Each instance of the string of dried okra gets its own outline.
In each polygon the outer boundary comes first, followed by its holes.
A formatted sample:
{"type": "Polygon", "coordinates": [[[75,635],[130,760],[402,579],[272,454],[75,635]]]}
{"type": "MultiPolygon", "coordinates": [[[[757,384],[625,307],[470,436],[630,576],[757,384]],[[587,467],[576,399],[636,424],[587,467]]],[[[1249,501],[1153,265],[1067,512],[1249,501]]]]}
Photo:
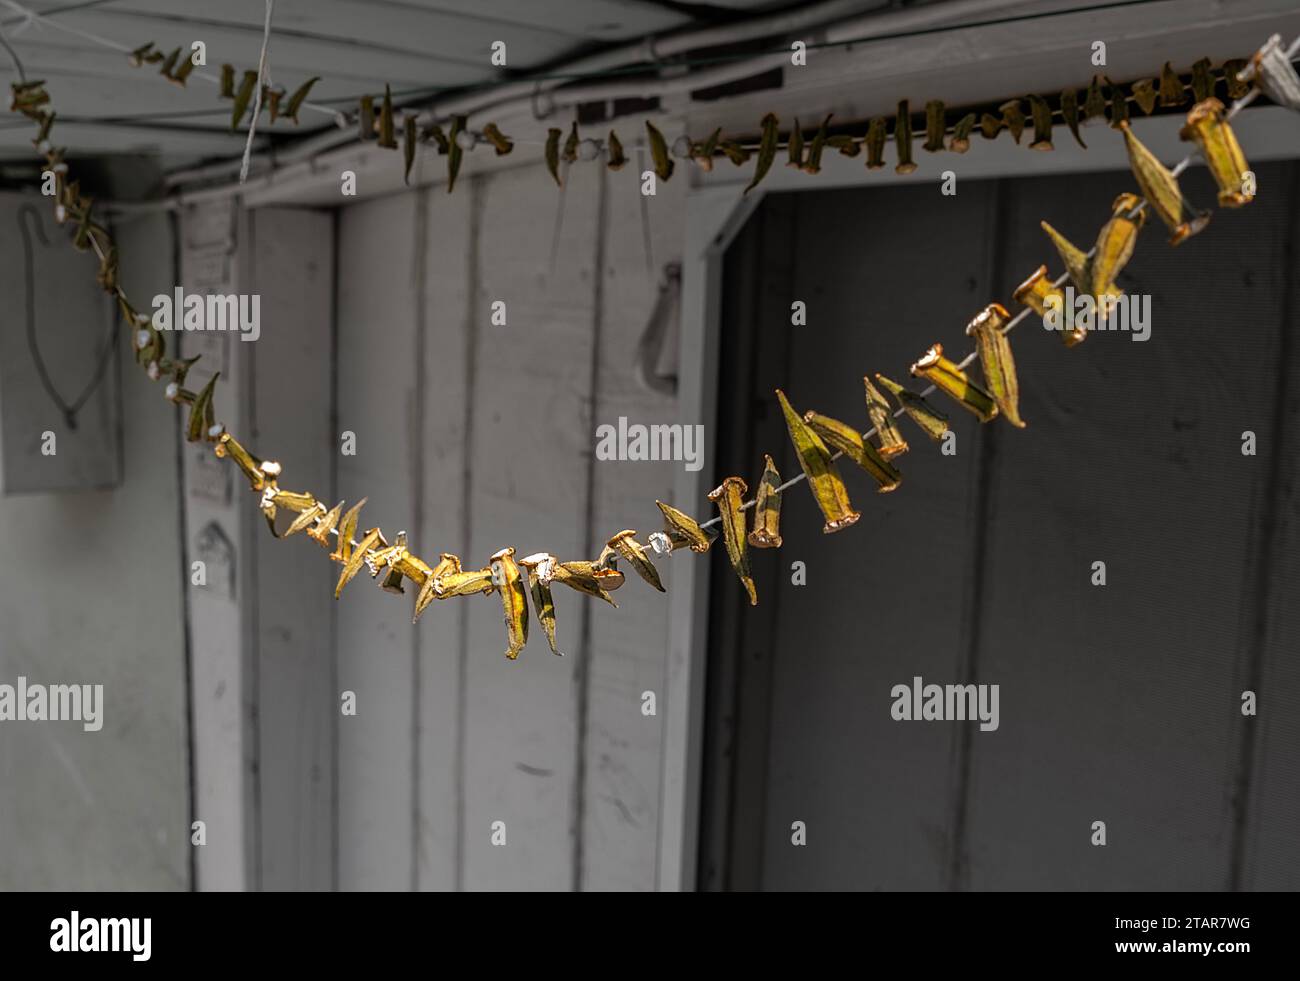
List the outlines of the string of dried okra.
{"type": "MultiPolygon", "coordinates": [[[[936,343],[912,366],[911,373],[932,383],[919,395],[878,374],[875,379],[900,403],[896,410],[868,378],[863,378],[872,429],[863,436],[852,426],[812,411],[799,416],[782,392],[777,392],[803,474],[783,484],[769,455],[755,502],[744,502],[744,479],[729,476],[709,495],[720,516],[702,524],[671,505],[656,501],[665,523],[642,544],[630,529],[612,536],[596,559],[564,561],[547,552],[514,560],[514,548],[499,549],[482,569],[463,569],[459,557],[445,552],[432,567],[410,551],[403,532],[390,544],[377,526],[357,537],[363,500],[343,513],[343,501],[329,509],[310,493],[280,489],[280,464],[255,458],[214,417],[215,374],[198,394],[183,387],[195,359],[168,358],[164,335],[132,306],[117,280],[118,254],[110,232],[92,218],[93,203],[69,177],[63,152],[49,142],[54,117],[42,82],[14,83],[11,108],[40,125],[35,144],[55,182],[55,219],[61,225],[75,219],[74,246],[100,257],[99,284],[116,298],[131,327],[137,361],[153,381],[167,378],[166,398],[189,407],[188,440],[213,442],[215,455],[233,460],[261,497],[259,507],[274,537],[288,537],[304,531],[344,567],[335,588],[336,598],[364,566],[389,591],[402,593],[406,580],[416,584],[415,619],[436,599],[497,593],[507,629],[507,657],[516,658],[528,638],[528,595],[554,652],[558,654],[553,582],[616,605],[611,593],[624,583],[623,563],[660,592],[664,587],[649,554],[667,555],[684,547],[701,554],[711,548],[710,526],[720,523],[728,556],[752,603],[758,602],[745,547],[780,547],[780,503],[782,491],[807,478],[831,532],[852,525],[858,518],[834,462],[847,456],[874,477],[883,493],[898,488],[902,476],[891,461],[908,448],[892,420],[906,414],[934,440],[948,432],[947,418],[924,399],[940,390],[986,423],[1000,415],[1019,426],[1018,380],[1007,334],[1032,311],[1041,315],[1062,301],[1060,286],[1070,280],[1081,295],[1095,297],[1104,316],[1123,292],[1113,282],[1130,257],[1149,208],[1170,228],[1175,245],[1203,229],[1209,218],[1186,203],[1176,180],[1191,158],[1167,170],[1133,135],[1126,119],[1114,121],[1124,134],[1132,170],[1144,197],[1121,193],[1091,250],[1081,251],[1044,222],[1066,270],[1050,282],[1043,265],[1014,292],[1025,308],[1012,318],[998,303],[988,305],[966,328],[978,347],[958,364],[947,359],[936,343]],[[970,379],[964,370],[979,358],[988,390],[970,379]],[[281,509],[295,515],[282,533],[276,523],[281,509]],[[758,506],[753,529],[746,534],[745,510],[758,506]]],[[[1254,198],[1254,181],[1228,120],[1257,95],[1253,89],[1227,109],[1213,96],[1195,103],[1181,134],[1198,145],[1218,185],[1220,206],[1240,207],[1254,198]]],[[[1300,110],[1300,81],[1289,61],[1300,41],[1284,54],[1275,36],[1241,75],[1258,73],[1257,82],[1277,104],[1300,110]]],[[[1067,347],[1083,341],[1087,333],[1069,328],[1060,332],[1067,347]]]]}

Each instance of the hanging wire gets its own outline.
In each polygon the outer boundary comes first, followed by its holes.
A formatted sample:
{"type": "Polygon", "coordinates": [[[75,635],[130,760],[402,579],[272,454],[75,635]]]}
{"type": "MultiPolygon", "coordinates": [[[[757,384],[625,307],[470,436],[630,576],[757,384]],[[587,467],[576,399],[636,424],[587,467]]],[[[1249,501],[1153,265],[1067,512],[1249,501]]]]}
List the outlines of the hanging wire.
{"type": "Polygon", "coordinates": [[[16,52],[11,45],[2,26],[0,26],[0,45],[4,48],[12,62],[21,84],[26,84],[27,80],[26,74],[22,63],[16,52]]]}
{"type": "Polygon", "coordinates": [[[264,92],[270,81],[267,62],[267,55],[275,0],[266,0],[266,10],[263,36],[258,68],[257,85],[252,117],[249,126],[240,169],[239,182],[242,186],[246,182],[250,166],[251,154],[258,121],[261,113],[264,92]]]}
{"type": "Polygon", "coordinates": [[[35,272],[31,232],[33,228],[43,247],[49,248],[50,243],[45,233],[39,211],[32,204],[25,204],[20,207],[16,217],[24,253],[25,313],[26,338],[29,350],[41,384],[48,396],[61,412],[69,430],[77,430],[77,415],[101,383],[112,355],[120,328],[120,321],[115,311],[110,314],[112,324],[90,380],[80,395],[70,404],[64,400],[51,379],[44,359],[40,351],[36,326],[35,303],[35,272]]]}

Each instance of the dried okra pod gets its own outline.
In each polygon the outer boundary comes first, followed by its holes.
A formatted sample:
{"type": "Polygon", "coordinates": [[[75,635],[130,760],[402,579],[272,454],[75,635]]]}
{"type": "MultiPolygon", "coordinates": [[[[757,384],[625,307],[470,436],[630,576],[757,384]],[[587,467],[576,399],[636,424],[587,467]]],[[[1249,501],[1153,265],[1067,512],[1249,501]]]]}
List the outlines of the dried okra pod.
{"type": "Polygon", "coordinates": [[[926,353],[911,366],[913,376],[924,377],[974,415],[982,422],[990,421],[998,415],[997,405],[990,394],[971,380],[963,369],[943,355],[943,346],[937,342],[929,348],[926,353]]]}
{"type": "Polygon", "coordinates": [[[778,389],[776,394],[781,405],[791,440],[814,497],[825,518],[823,532],[829,534],[848,527],[860,520],[861,514],[853,509],[843,480],[832,460],[830,452],[817,434],[803,420],[790,404],[783,392],[778,389]]]}
{"type": "Polygon", "coordinates": [[[922,148],[926,151],[932,153],[942,151],[944,147],[944,138],[946,130],[945,120],[944,103],[938,100],[932,100],[927,103],[925,108],[926,120],[926,140],[922,148]]]}
{"type": "Polygon", "coordinates": [[[898,162],[895,169],[897,174],[908,174],[916,170],[916,165],[912,158],[912,132],[908,100],[903,100],[898,105],[898,113],[895,123],[895,139],[898,162]]]}
{"type": "Polygon", "coordinates": [[[887,123],[884,117],[877,116],[870,120],[864,142],[867,151],[865,164],[868,169],[879,169],[885,166],[883,153],[887,137],[887,123]]]}
{"type": "Polygon", "coordinates": [[[458,557],[450,553],[441,553],[440,560],[437,566],[427,572],[423,581],[415,603],[412,623],[416,623],[424,611],[437,595],[436,586],[439,580],[446,575],[462,572],[461,563],[458,557]]]}
{"type": "Polygon", "coordinates": [[[1026,425],[1019,414],[1018,405],[1019,393],[1018,380],[1014,359],[1005,329],[1010,318],[1008,312],[1000,304],[992,303],[975,317],[966,328],[966,334],[975,338],[980,362],[985,381],[1004,418],[1014,426],[1022,429],[1026,425]]]}
{"type": "Polygon", "coordinates": [[[645,124],[655,172],[659,180],[667,181],[671,176],[675,166],[670,157],[664,136],[648,119],[645,124]]]}
{"type": "Polygon", "coordinates": [[[783,542],[780,534],[781,478],[770,455],[765,455],[765,467],[758,486],[753,527],[748,536],[749,545],[761,548],[779,548],[783,542]]]}
{"type": "Polygon", "coordinates": [[[509,546],[491,556],[490,565],[493,581],[502,599],[505,623],[509,642],[504,656],[512,660],[516,659],[526,644],[528,632],[528,599],[519,568],[513,557],[516,550],[509,546]]]}
{"type": "Polygon", "coordinates": [[[313,76],[303,83],[291,94],[283,111],[283,116],[297,125],[299,121],[298,114],[314,84],[319,80],[320,76],[313,76]]]}
{"type": "Polygon", "coordinates": [[[934,441],[940,441],[949,428],[949,421],[946,415],[933,408],[927,400],[877,372],[876,378],[879,383],[897,398],[904,412],[934,441]]]}
{"type": "Polygon", "coordinates": [[[999,108],[1004,122],[1011,134],[1016,144],[1020,144],[1020,139],[1026,124],[1026,119],[1018,99],[1013,99],[1002,104],[999,108]]]}
{"type": "Polygon", "coordinates": [[[1218,203],[1223,207],[1240,207],[1254,200],[1253,183],[1247,180],[1249,165],[1230,125],[1227,120],[1225,106],[1217,99],[1212,97],[1195,105],[1188,115],[1186,124],[1180,131],[1180,139],[1194,141],[1200,149],[1203,157],[1219,188],[1218,203]]]}
{"type": "Polygon", "coordinates": [[[762,135],[758,152],[755,162],[755,169],[752,179],[745,189],[745,193],[753,189],[766,175],[775,159],[779,142],[779,123],[777,118],[773,113],[768,113],[762,119],[762,135]]]}
{"type": "Polygon", "coordinates": [[[675,550],[683,545],[698,553],[707,552],[712,540],[695,520],[678,509],[660,501],[655,501],[664,517],[666,530],[675,550]]]}
{"type": "Polygon", "coordinates": [[[746,549],[746,521],[743,509],[744,497],[748,487],[741,477],[730,476],[725,478],[722,484],[709,493],[709,500],[718,503],[725,547],[733,569],[748,593],[751,605],[757,605],[756,588],[750,571],[746,549]]]}
{"type": "Polygon", "coordinates": [[[1170,62],[1166,62],[1162,68],[1159,89],[1159,102],[1161,107],[1167,108],[1179,106],[1187,102],[1186,89],[1178,74],[1173,70],[1170,62]]]}
{"type": "Polygon", "coordinates": [[[554,655],[563,656],[557,645],[556,636],[556,614],[551,586],[552,579],[557,561],[556,557],[548,553],[536,553],[520,560],[519,564],[528,570],[529,590],[533,601],[534,611],[547,636],[549,645],[554,655]]]}
{"type": "Polygon", "coordinates": [[[1148,203],[1171,231],[1170,245],[1177,245],[1203,229],[1210,219],[1208,213],[1188,214],[1193,210],[1186,206],[1176,176],[1134,136],[1130,125],[1126,122],[1119,126],[1124,134],[1132,171],[1148,203]]]}
{"type": "Polygon", "coordinates": [[[1041,96],[1030,95],[1028,99],[1031,109],[1031,113],[1034,130],[1034,137],[1030,144],[1030,149],[1045,151],[1050,151],[1054,149],[1051,137],[1052,133],[1052,114],[1048,103],[1041,96]]]}
{"type": "Polygon", "coordinates": [[[1103,297],[1122,295],[1114,281],[1132,256],[1140,229],[1145,224],[1146,212],[1138,209],[1141,200],[1134,194],[1126,192],[1117,196],[1112,206],[1112,216],[1099,232],[1093,255],[1087,262],[1085,285],[1088,293],[1097,301],[1103,316],[1108,305],[1101,302],[1103,297]]]}
{"type": "Polygon", "coordinates": [[[842,453],[874,478],[879,485],[878,492],[885,493],[895,490],[901,483],[901,473],[891,464],[883,458],[873,445],[865,441],[856,428],[841,421],[810,410],[804,414],[803,420],[820,437],[827,447],[842,453]]]}
{"type": "Polygon", "coordinates": [[[649,558],[644,547],[635,538],[636,530],[624,530],[609,539],[606,546],[612,548],[618,555],[629,563],[632,567],[647,583],[660,592],[665,592],[656,568],[649,558]]]}
{"type": "Polygon", "coordinates": [[[1131,84],[1131,91],[1135,101],[1145,115],[1150,115],[1156,107],[1158,93],[1156,80],[1152,78],[1143,78],[1131,84]]]}
{"type": "Polygon", "coordinates": [[[977,121],[976,113],[968,113],[954,124],[953,131],[948,143],[949,150],[956,153],[964,153],[969,150],[970,142],[970,135],[977,121]]]}
{"type": "Polygon", "coordinates": [[[908,451],[908,445],[896,423],[892,408],[881,392],[872,383],[868,376],[864,376],[865,401],[869,417],[880,441],[879,453],[887,461],[908,451]]]}

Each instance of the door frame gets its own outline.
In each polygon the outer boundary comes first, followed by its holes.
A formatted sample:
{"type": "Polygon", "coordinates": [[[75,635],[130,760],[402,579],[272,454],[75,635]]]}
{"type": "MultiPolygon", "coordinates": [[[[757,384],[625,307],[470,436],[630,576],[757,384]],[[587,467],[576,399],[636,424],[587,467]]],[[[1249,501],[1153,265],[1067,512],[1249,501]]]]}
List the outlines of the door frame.
{"type": "MultiPolygon", "coordinates": [[[[687,198],[684,234],[680,325],[679,412],[683,422],[703,424],[705,434],[716,432],[722,279],[727,250],[768,194],[930,182],[938,195],[942,172],[954,171],[959,187],[962,180],[1128,170],[1127,154],[1119,134],[1101,140],[1107,129],[1100,121],[1084,130],[1091,147],[1086,152],[1069,139],[1058,139],[1053,154],[1031,153],[1009,140],[980,142],[970,155],[944,154],[933,167],[920,166],[913,174],[897,175],[889,168],[868,172],[858,160],[838,157],[824,163],[822,172],[815,180],[790,168],[775,168],[761,189],[743,194],[747,174],[696,173],[687,198]]],[[[665,674],[659,830],[656,887],[660,891],[694,890],[696,883],[703,748],[710,562],[684,562],[674,569],[674,588],[669,597],[670,631],[665,674]]],[[[1274,105],[1244,110],[1233,123],[1250,160],[1300,159],[1300,115],[1274,105]]],[[[1167,162],[1183,158],[1189,145],[1178,140],[1181,115],[1133,119],[1133,130],[1151,150],[1167,162]]],[[[673,501],[687,509],[706,498],[716,457],[707,438],[700,470],[676,472],[673,501]]]]}

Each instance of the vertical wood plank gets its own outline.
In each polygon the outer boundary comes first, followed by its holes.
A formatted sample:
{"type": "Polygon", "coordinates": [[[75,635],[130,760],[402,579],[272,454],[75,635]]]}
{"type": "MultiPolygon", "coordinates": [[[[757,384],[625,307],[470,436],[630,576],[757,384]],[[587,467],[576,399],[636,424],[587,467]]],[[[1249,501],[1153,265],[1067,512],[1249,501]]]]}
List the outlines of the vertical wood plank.
{"type": "MultiPolygon", "coordinates": [[[[477,344],[473,282],[475,276],[478,181],[471,181],[450,196],[439,188],[420,197],[426,215],[423,254],[423,291],[417,302],[423,305],[424,353],[424,461],[423,540],[415,543],[419,553],[433,565],[442,551],[461,554],[468,540],[464,494],[468,456],[466,441],[469,415],[477,405],[472,388],[472,345],[477,344]]],[[[464,708],[463,642],[472,600],[435,601],[418,624],[420,685],[417,724],[418,840],[419,888],[445,890],[458,888],[461,880],[461,730],[464,708]]]]}
{"type": "MultiPolygon", "coordinates": [[[[243,890],[255,886],[257,862],[254,706],[256,702],[255,666],[251,658],[256,565],[252,560],[252,509],[246,484],[236,476],[236,468],[214,456],[210,442],[185,443],[183,426],[180,434],[185,494],[185,562],[192,664],[194,755],[194,818],[205,822],[207,843],[197,851],[197,888],[205,890],[243,890]],[[189,572],[195,560],[205,563],[206,583],[193,585],[189,572]]],[[[239,217],[233,201],[192,206],[181,215],[181,282],[187,294],[236,294],[243,289],[237,250],[239,217]]],[[[220,370],[215,416],[236,434],[246,432],[248,419],[247,344],[227,333],[197,332],[168,335],[169,351],[178,344],[184,357],[203,356],[188,375],[187,386],[196,391],[220,370]]]]}
{"type": "MultiPolygon", "coordinates": [[[[668,642],[668,600],[626,568],[627,584],[620,592],[618,611],[597,606],[592,611],[586,723],[581,888],[585,890],[648,890],[654,887],[658,834],[664,658],[668,642]],[[657,715],[643,716],[641,696],[646,690],[655,693],[657,715]]],[[[606,423],[617,428],[620,416],[640,426],[681,423],[676,398],[643,389],[633,377],[637,346],[654,307],[665,262],[681,260],[681,223],[685,208],[686,179],[660,184],[656,195],[642,199],[638,167],[607,174],[607,192],[599,364],[594,395],[596,411],[587,449],[594,447],[596,427],[606,423]],[[645,201],[653,268],[647,270],[641,211],[645,201]]],[[[598,551],[608,537],[625,528],[637,529],[640,542],[663,524],[654,500],[671,500],[674,473],[685,465],[681,462],[596,460],[591,535],[598,551]]],[[[655,560],[666,589],[673,589],[674,559],[665,557],[655,560]]]]}
{"type": "MultiPolygon", "coordinates": [[[[597,235],[598,171],[575,166],[561,200],[543,169],[531,168],[484,177],[482,216],[477,234],[480,272],[475,300],[478,351],[473,386],[476,412],[469,451],[473,507],[470,538],[462,555],[467,567],[482,567],[499,548],[514,546],[518,558],[545,549],[564,559],[596,557],[580,555],[588,521],[587,462],[591,449],[590,389],[594,274],[591,246],[597,235]],[[563,201],[563,226],[551,268],[553,222],[547,219],[520,222],[519,217],[563,201]],[[508,326],[492,326],[489,319],[494,300],[506,303],[508,326]]],[[[556,595],[561,649],[570,652],[564,661],[551,655],[540,635],[515,662],[502,657],[506,642],[499,596],[456,600],[468,608],[467,687],[465,746],[465,887],[472,889],[567,889],[573,881],[576,730],[579,606],[590,599],[562,588],[556,595]],[[504,822],[508,843],[502,848],[491,844],[492,824],[504,822]]]]}
{"type": "MultiPolygon", "coordinates": [[[[339,495],[350,505],[367,496],[357,532],[379,525],[390,542],[417,512],[412,497],[413,469],[418,463],[411,435],[416,378],[414,297],[410,287],[410,253],[415,227],[414,198],[399,194],[343,209],[340,217],[338,305],[338,430],[331,438],[337,454],[343,432],[356,434],[356,455],[338,457],[339,495]]],[[[363,573],[346,590],[337,607],[338,685],[357,694],[357,715],[339,718],[339,880],[342,889],[406,889],[411,885],[413,864],[413,639],[409,600],[385,593],[363,573]]]]}
{"type": "MultiPolygon", "coordinates": [[[[332,679],[332,595],[335,568],[306,534],[281,542],[258,528],[253,555],[257,566],[258,764],[261,859],[260,887],[269,890],[323,890],[333,884],[333,809],[334,739],[339,710],[332,679]]],[[[336,448],[330,426],[333,291],[333,217],[329,212],[270,207],[250,213],[249,291],[260,294],[262,329],[260,340],[250,343],[252,403],[255,416],[250,433],[253,445],[283,465],[282,488],[312,492],[324,499],[329,492],[336,448]]],[[[245,493],[244,508],[254,507],[252,495],[245,493]]],[[[282,530],[290,518],[280,517],[282,530]]]]}

